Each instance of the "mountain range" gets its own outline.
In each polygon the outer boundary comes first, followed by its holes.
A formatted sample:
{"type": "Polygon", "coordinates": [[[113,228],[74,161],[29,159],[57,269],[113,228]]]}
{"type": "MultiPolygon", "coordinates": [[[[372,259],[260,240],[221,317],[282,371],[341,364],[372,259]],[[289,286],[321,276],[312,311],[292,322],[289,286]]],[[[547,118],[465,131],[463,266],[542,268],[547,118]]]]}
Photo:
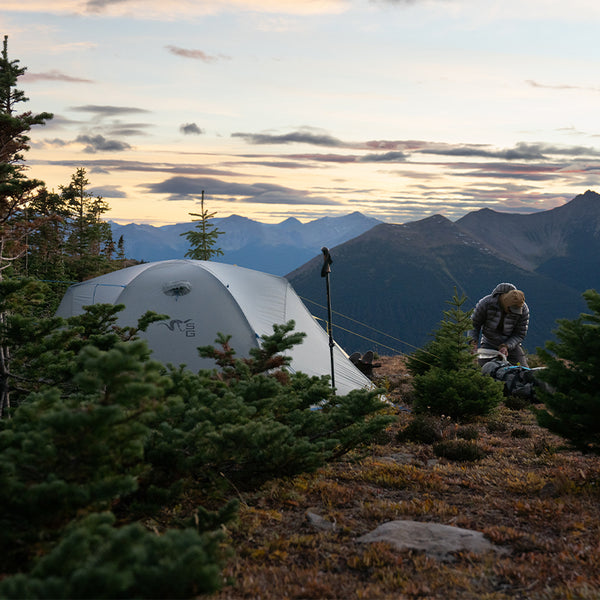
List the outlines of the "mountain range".
{"type": "MultiPolygon", "coordinates": [[[[233,264],[281,276],[291,271],[320,253],[323,246],[334,247],[362,233],[382,222],[356,212],[340,217],[325,217],[304,224],[295,218],[289,218],[278,224],[266,224],[236,215],[224,218],[213,218],[209,222],[225,234],[218,237],[215,247],[223,250],[223,255],[212,259],[218,262],[233,264]]],[[[145,262],[180,258],[184,258],[189,246],[185,233],[194,229],[196,223],[182,223],[157,227],[149,225],[133,224],[121,225],[110,222],[114,241],[123,236],[125,255],[129,258],[145,262]]]]}
{"type": "MultiPolygon", "coordinates": [[[[487,209],[471,212],[454,223],[440,215],[400,225],[380,224],[362,234],[331,249],[330,300],[333,311],[332,326],[333,338],[348,352],[374,350],[384,354],[399,352],[408,353],[427,342],[442,319],[455,290],[467,298],[462,308],[469,309],[500,282],[511,282],[524,291],[531,313],[530,327],[524,346],[531,353],[554,337],[558,318],[573,319],[588,308],[580,295],[588,288],[600,289],[600,195],[588,190],[559,208],[532,214],[507,214],[487,209]]],[[[320,255],[286,275],[313,314],[325,324],[327,317],[326,285],[320,275],[323,259],[320,255]]]]}
{"type": "MultiPolygon", "coordinates": [[[[524,291],[531,313],[529,333],[524,345],[530,353],[553,337],[559,318],[573,319],[587,309],[581,295],[588,288],[600,289],[600,194],[588,191],[556,209],[529,214],[512,214],[483,209],[469,213],[455,222],[439,215],[400,225],[387,224],[357,212],[341,217],[327,217],[304,224],[292,217],[278,224],[264,224],[238,215],[210,221],[225,235],[219,236],[217,245],[225,254],[215,260],[287,277],[312,313],[326,327],[327,299],[325,281],[320,275],[323,259],[321,247],[328,246],[333,262],[329,278],[334,339],[349,353],[371,349],[383,354],[408,353],[426,343],[442,319],[455,290],[466,298],[463,308],[468,310],[500,282],[511,282],[524,291]]],[[[126,257],[146,262],[184,257],[189,245],[183,234],[193,229],[195,222],[157,227],[135,224],[121,225],[111,223],[114,240],[123,236],[126,257]]]]}

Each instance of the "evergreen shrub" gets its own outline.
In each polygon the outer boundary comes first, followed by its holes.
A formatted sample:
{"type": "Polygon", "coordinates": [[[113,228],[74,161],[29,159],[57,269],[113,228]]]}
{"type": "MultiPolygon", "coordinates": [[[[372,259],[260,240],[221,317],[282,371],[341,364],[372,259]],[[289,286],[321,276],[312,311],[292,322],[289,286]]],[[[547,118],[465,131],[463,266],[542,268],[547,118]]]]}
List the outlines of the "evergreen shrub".
{"type": "Polygon", "coordinates": [[[285,325],[275,326],[273,335],[265,337],[261,348],[255,349],[249,359],[236,359],[226,337],[220,337],[221,349],[210,346],[201,349],[202,355],[216,358],[220,371],[202,371],[196,374],[180,369],[172,371],[172,393],[146,444],[146,457],[153,467],[150,482],[153,487],[166,489],[184,478],[193,478],[207,489],[220,489],[255,486],[271,478],[311,471],[361,444],[372,441],[395,417],[381,412],[387,407],[379,398],[379,390],[356,390],[343,397],[334,395],[327,377],[310,377],[302,373],[288,373],[285,368],[290,359],[280,354],[299,340],[292,321],[285,325]]]}
{"type": "Polygon", "coordinates": [[[135,523],[121,527],[115,527],[115,517],[110,513],[95,513],[70,525],[57,545],[37,562],[30,573],[13,575],[0,582],[0,597],[27,600],[32,598],[47,599],[66,598],[89,599],[139,598],[150,599],[177,598],[191,598],[218,590],[222,582],[221,572],[225,556],[221,547],[223,532],[201,534],[193,529],[171,530],[159,535],[135,523]]]}
{"type": "Polygon", "coordinates": [[[548,341],[543,349],[538,348],[537,352],[547,367],[539,372],[539,376],[550,388],[542,387],[538,389],[539,398],[545,405],[536,411],[538,423],[566,439],[576,448],[584,452],[600,453],[600,293],[594,290],[588,290],[582,294],[590,311],[582,314],[577,318],[572,320],[562,319],[557,321],[559,326],[555,332],[557,341],[548,341]]]}
{"type": "Polygon", "coordinates": [[[437,441],[441,440],[443,436],[441,420],[439,417],[426,414],[415,414],[407,426],[400,431],[397,438],[399,442],[413,442],[427,444],[432,444],[437,441]]]}
{"type": "Polygon", "coordinates": [[[463,295],[459,298],[455,290],[452,300],[448,302],[451,309],[444,311],[444,317],[433,336],[433,340],[422,349],[417,351],[406,363],[413,377],[414,394],[413,399],[413,410],[417,413],[430,413],[449,416],[457,420],[463,419],[468,420],[480,415],[489,415],[502,400],[503,384],[483,374],[475,363],[469,342],[468,333],[471,326],[471,311],[465,311],[461,308],[467,298],[463,295]]]}
{"type": "Polygon", "coordinates": [[[450,460],[461,462],[472,462],[483,459],[487,456],[487,452],[473,441],[457,439],[445,440],[435,443],[433,447],[434,454],[439,457],[446,458],[450,460]]]}
{"type": "Polygon", "coordinates": [[[457,420],[464,419],[468,420],[480,415],[488,415],[499,405],[503,397],[503,384],[481,373],[476,364],[469,341],[468,333],[471,327],[470,311],[465,311],[461,308],[466,300],[465,296],[458,297],[455,289],[452,300],[447,302],[451,308],[443,312],[444,316],[431,341],[424,348],[417,351],[407,360],[407,365],[413,377],[414,392],[413,399],[413,410],[417,413],[430,413],[449,416],[457,420]]]}
{"type": "Polygon", "coordinates": [[[220,548],[202,535],[232,519],[235,512],[227,498],[272,478],[313,470],[377,436],[395,417],[385,413],[377,390],[357,390],[345,396],[335,396],[327,377],[314,377],[287,371],[288,358],[280,354],[303,338],[293,331],[294,323],[274,326],[274,333],[248,358],[238,360],[224,335],[220,351],[210,346],[200,351],[215,358],[220,369],[193,372],[180,368],[168,367],[151,360],[147,345],[136,333],[158,316],[145,314],[136,328],[119,328],[115,322],[119,307],[96,305],[77,318],[28,321],[16,318],[1,332],[5,339],[17,340],[14,365],[23,385],[23,400],[0,425],[0,549],[9,597],[88,597],[96,579],[108,579],[93,592],[108,597],[190,597],[215,589],[214,573],[219,572],[220,548]],[[188,515],[196,503],[217,510],[217,517],[199,505],[195,514],[198,533],[190,532],[179,516],[168,523],[178,528],[158,536],[131,522],[145,522],[186,502],[188,515]],[[119,528],[108,523],[106,515],[79,522],[85,515],[110,510],[118,517],[119,528]],[[44,333],[35,344],[28,344],[25,332],[44,333]],[[166,586],[173,577],[182,583],[180,588],[166,586]],[[162,586],[143,583],[144,579],[165,581],[162,586]],[[23,576],[7,577],[20,571],[23,576]]]}
{"type": "Polygon", "coordinates": [[[432,413],[440,415],[446,415],[456,420],[470,420],[478,416],[490,414],[498,405],[502,398],[502,389],[498,387],[498,382],[483,374],[476,368],[466,368],[459,371],[446,371],[438,367],[430,369],[427,373],[414,378],[415,398],[413,404],[413,410],[418,413],[432,413]]]}
{"type": "Polygon", "coordinates": [[[456,433],[456,437],[466,440],[474,440],[479,439],[480,435],[479,430],[476,426],[472,425],[465,425],[457,428],[456,433]]]}

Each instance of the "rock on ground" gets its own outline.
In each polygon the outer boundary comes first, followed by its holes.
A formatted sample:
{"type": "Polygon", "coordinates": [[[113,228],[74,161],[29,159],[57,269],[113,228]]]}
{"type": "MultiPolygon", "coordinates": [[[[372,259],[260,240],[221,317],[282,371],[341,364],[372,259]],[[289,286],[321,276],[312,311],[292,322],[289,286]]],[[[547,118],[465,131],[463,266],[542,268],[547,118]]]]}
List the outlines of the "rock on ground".
{"type": "Polygon", "coordinates": [[[426,523],[407,520],[397,520],[382,524],[372,531],[358,538],[357,542],[366,543],[385,541],[399,550],[417,550],[424,551],[428,556],[441,560],[452,560],[452,553],[463,551],[478,553],[483,553],[491,551],[506,553],[506,549],[491,543],[479,532],[451,526],[434,523],[426,523]]]}

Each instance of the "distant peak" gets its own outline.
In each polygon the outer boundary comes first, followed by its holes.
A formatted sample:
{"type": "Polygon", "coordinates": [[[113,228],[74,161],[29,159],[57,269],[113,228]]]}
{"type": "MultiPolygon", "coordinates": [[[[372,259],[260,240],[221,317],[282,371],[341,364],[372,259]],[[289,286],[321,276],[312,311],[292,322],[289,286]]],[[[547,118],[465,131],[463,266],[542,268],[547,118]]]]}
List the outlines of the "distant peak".
{"type": "Polygon", "coordinates": [[[581,199],[592,200],[596,201],[600,198],[600,194],[596,193],[597,192],[590,190],[588,190],[583,194],[575,197],[574,200],[581,199]]]}
{"type": "Polygon", "coordinates": [[[230,215],[230,216],[218,219],[221,221],[238,222],[248,222],[253,221],[247,217],[235,214],[230,215]]]}
{"type": "Polygon", "coordinates": [[[284,220],[279,224],[303,224],[297,218],[293,217],[288,217],[288,218],[284,220]]]}
{"type": "Polygon", "coordinates": [[[415,222],[417,223],[430,224],[434,223],[441,224],[452,223],[448,218],[440,214],[435,214],[415,222]]]}

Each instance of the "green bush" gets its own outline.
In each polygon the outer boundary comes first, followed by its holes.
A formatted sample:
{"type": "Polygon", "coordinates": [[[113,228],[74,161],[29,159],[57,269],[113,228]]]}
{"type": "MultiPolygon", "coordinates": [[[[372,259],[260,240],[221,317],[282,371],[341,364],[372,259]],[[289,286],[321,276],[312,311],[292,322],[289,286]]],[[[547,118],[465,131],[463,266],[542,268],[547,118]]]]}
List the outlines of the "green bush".
{"type": "Polygon", "coordinates": [[[600,294],[594,290],[588,290],[582,294],[590,310],[589,314],[585,313],[573,320],[559,320],[556,335],[559,341],[548,341],[544,350],[538,348],[538,353],[547,367],[539,372],[539,376],[548,387],[542,385],[538,390],[539,397],[545,406],[536,411],[538,423],[568,440],[574,447],[582,451],[600,454],[600,294]]]}
{"type": "Polygon", "coordinates": [[[465,425],[457,428],[456,433],[457,438],[460,438],[466,440],[474,440],[479,439],[480,435],[479,430],[476,426],[472,425],[465,425]]]}
{"type": "MultiPolygon", "coordinates": [[[[212,582],[203,589],[203,568],[193,554],[188,560],[199,569],[196,575],[181,573],[181,591],[156,584],[156,592],[140,583],[154,561],[154,579],[174,577],[186,565],[157,562],[157,555],[174,556],[186,546],[208,552],[215,546],[196,539],[190,532],[174,530],[157,537],[130,523],[170,513],[170,506],[202,502],[217,510],[223,523],[234,516],[227,498],[271,478],[312,470],[378,435],[395,417],[381,413],[386,406],[375,391],[358,390],[343,397],[335,396],[327,379],[286,371],[288,359],[280,354],[303,336],[293,332],[293,322],[278,327],[248,359],[237,359],[223,337],[222,350],[202,349],[217,358],[222,370],[190,371],[168,368],[152,360],[146,343],[136,338],[137,328],[118,329],[114,323],[117,307],[96,306],[85,314],[68,320],[40,320],[34,327],[18,320],[2,332],[7,337],[35,328],[46,333],[36,346],[19,345],[17,366],[28,372],[26,383],[35,391],[25,394],[9,419],[0,420],[0,544],[5,575],[21,571],[23,575],[6,579],[13,595],[51,597],[60,590],[85,597],[87,582],[99,577],[104,567],[91,556],[102,556],[115,580],[97,588],[106,597],[176,597],[215,589],[212,582]],[[73,525],[57,547],[57,543],[73,520],[108,509],[117,515],[120,527],[113,532],[103,519],[86,521],[80,527],[73,525]],[[61,563],[73,565],[61,571],[61,563]],[[91,558],[84,559],[88,547],[91,558]]],[[[195,516],[203,532],[220,525],[200,506],[195,516]]],[[[201,558],[211,574],[219,561],[217,555],[201,558]]],[[[182,526],[179,515],[169,525],[182,526]]]]}
{"type": "Polygon", "coordinates": [[[498,419],[492,419],[487,422],[486,428],[489,433],[505,433],[508,429],[508,425],[504,422],[498,419]]]}
{"type": "Polygon", "coordinates": [[[458,297],[455,290],[452,300],[447,303],[452,307],[444,313],[444,317],[434,335],[434,339],[422,350],[417,351],[407,362],[408,368],[414,376],[413,410],[417,413],[430,413],[449,416],[455,419],[470,419],[476,416],[489,414],[502,400],[503,384],[481,374],[472,354],[467,331],[471,328],[470,311],[463,311],[461,307],[466,300],[466,296],[458,297]]]}
{"type": "Polygon", "coordinates": [[[222,368],[221,372],[203,371],[197,374],[180,369],[172,372],[172,394],[146,443],[146,457],[152,466],[150,482],[153,487],[167,489],[183,478],[193,478],[206,489],[221,488],[233,484],[237,487],[256,486],[268,479],[312,470],[362,444],[370,441],[396,417],[380,413],[387,406],[379,399],[377,390],[356,390],[343,397],[334,395],[327,377],[310,377],[301,373],[287,373],[283,362],[278,365],[284,369],[273,371],[273,357],[286,350],[295,340],[292,323],[275,327],[273,336],[265,336],[264,346],[249,359],[236,360],[227,345],[228,339],[221,339],[222,349],[218,351],[211,347],[201,349],[204,353],[218,358],[222,368]]]}
{"type": "Polygon", "coordinates": [[[149,434],[147,420],[163,396],[164,379],[157,363],[141,360],[147,353],[144,342],[122,343],[104,353],[93,346],[86,347],[74,359],[77,372],[70,387],[74,391],[61,395],[60,388],[50,388],[30,395],[14,413],[12,419],[0,421],[0,499],[3,509],[0,513],[0,544],[6,563],[12,558],[19,564],[31,553],[36,551],[35,543],[50,539],[81,511],[105,510],[137,488],[138,477],[144,472],[144,443],[149,434]]]}
{"type": "Polygon", "coordinates": [[[500,383],[483,374],[475,367],[458,371],[447,371],[437,367],[431,369],[424,374],[414,378],[415,397],[413,403],[413,410],[417,413],[431,413],[439,415],[446,415],[457,420],[468,420],[477,416],[490,414],[499,404],[502,400],[502,387],[500,383]]]}
{"type": "Polygon", "coordinates": [[[441,421],[439,417],[426,414],[415,414],[408,425],[398,433],[398,441],[403,442],[407,441],[426,444],[432,444],[437,441],[441,440],[443,435],[441,421]]]}
{"type": "Polygon", "coordinates": [[[473,462],[485,458],[487,455],[486,451],[472,441],[462,440],[446,440],[438,442],[433,446],[433,451],[436,456],[459,462],[473,462]]]}
{"type": "Polygon", "coordinates": [[[30,573],[14,575],[0,582],[0,597],[25,600],[30,598],[47,599],[67,598],[90,599],[139,598],[149,599],[178,598],[190,598],[219,589],[222,579],[220,573],[225,559],[220,545],[223,540],[223,533],[200,534],[192,529],[170,530],[160,536],[136,523],[116,528],[114,515],[108,513],[90,515],[80,522],[73,523],[56,546],[36,563],[30,573]]]}

